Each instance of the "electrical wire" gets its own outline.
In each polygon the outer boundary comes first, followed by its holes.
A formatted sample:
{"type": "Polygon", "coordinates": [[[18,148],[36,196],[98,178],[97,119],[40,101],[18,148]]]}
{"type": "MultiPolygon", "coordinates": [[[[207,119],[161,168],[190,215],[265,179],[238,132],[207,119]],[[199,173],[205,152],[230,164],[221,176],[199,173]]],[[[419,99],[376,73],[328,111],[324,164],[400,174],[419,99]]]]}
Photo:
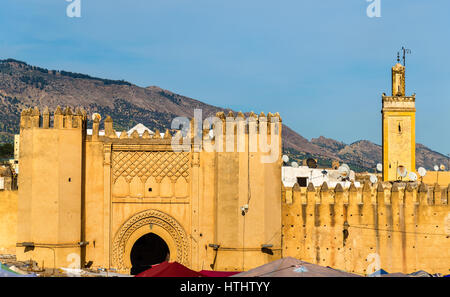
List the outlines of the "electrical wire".
{"type": "Polygon", "coordinates": [[[420,235],[431,235],[446,236],[450,236],[450,234],[433,233],[417,232],[406,231],[398,230],[393,230],[376,228],[372,228],[364,226],[358,225],[350,225],[349,228],[354,228],[371,230],[382,231],[392,232],[405,233],[420,235]]]}

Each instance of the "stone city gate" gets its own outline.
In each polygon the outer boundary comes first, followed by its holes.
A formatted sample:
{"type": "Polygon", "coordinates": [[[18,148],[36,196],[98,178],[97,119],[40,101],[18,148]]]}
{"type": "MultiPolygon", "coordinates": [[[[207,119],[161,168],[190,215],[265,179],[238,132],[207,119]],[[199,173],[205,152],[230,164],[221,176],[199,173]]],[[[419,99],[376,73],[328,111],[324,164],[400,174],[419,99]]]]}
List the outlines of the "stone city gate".
{"type": "Polygon", "coordinates": [[[163,239],[169,247],[170,255],[170,261],[176,261],[184,265],[189,266],[189,244],[185,230],[182,227],[173,217],[163,212],[153,209],[141,212],[133,216],[123,224],[116,234],[113,241],[112,258],[112,266],[121,271],[129,270],[131,267],[130,255],[132,247],[137,240],[148,233],[154,233],[163,239]]]}

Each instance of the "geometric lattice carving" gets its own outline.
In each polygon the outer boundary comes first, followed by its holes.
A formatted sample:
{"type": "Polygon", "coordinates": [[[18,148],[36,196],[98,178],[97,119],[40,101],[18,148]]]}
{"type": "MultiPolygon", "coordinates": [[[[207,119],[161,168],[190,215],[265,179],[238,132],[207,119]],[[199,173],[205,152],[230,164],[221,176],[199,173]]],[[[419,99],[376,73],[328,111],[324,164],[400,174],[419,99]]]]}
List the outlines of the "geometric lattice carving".
{"type": "Polygon", "coordinates": [[[112,151],[112,176],[114,184],[118,178],[122,176],[129,182],[136,176],[140,178],[144,183],[150,176],[163,178],[167,176],[176,179],[181,176],[187,178],[189,175],[190,162],[189,153],[185,152],[166,152],[144,151],[112,151]]]}
{"type": "Polygon", "coordinates": [[[174,218],[167,214],[158,210],[150,209],[136,214],[126,221],[117,232],[113,241],[112,256],[113,266],[121,270],[128,269],[132,267],[126,267],[124,257],[128,257],[130,255],[125,255],[125,248],[128,240],[135,231],[143,226],[153,224],[161,227],[169,233],[175,242],[176,250],[176,261],[186,266],[189,266],[189,245],[188,238],[183,228],[174,218]]]}

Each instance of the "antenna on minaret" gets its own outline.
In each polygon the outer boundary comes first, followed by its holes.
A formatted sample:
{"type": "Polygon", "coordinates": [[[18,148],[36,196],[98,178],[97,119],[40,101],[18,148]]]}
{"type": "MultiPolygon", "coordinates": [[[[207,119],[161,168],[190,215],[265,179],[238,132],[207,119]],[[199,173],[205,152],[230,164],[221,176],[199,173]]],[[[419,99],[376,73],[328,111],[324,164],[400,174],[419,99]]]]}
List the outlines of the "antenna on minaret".
{"type": "Polygon", "coordinates": [[[406,47],[402,47],[403,55],[403,66],[406,66],[406,54],[411,54],[411,50],[409,49],[404,48],[406,47]]]}

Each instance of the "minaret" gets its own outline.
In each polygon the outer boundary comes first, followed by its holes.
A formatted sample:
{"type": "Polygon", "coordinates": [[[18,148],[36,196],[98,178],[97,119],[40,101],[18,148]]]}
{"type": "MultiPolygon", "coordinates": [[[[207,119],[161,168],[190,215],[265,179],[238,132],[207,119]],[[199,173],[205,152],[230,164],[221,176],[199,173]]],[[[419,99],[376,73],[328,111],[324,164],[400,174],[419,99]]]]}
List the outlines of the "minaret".
{"type": "Polygon", "coordinates": [[[408,96],[405,95],[405,67],[400,62],[399,57],[397,64],[392,67],[392,96],[382,95],[382,129],[383,181],[409,180],[409,171],[415,172],[415,99],[415,94],[408,96]],[[408,173],[407,177],[403,177],[398,172],[405,172],[406,169],[408,173]]]}

